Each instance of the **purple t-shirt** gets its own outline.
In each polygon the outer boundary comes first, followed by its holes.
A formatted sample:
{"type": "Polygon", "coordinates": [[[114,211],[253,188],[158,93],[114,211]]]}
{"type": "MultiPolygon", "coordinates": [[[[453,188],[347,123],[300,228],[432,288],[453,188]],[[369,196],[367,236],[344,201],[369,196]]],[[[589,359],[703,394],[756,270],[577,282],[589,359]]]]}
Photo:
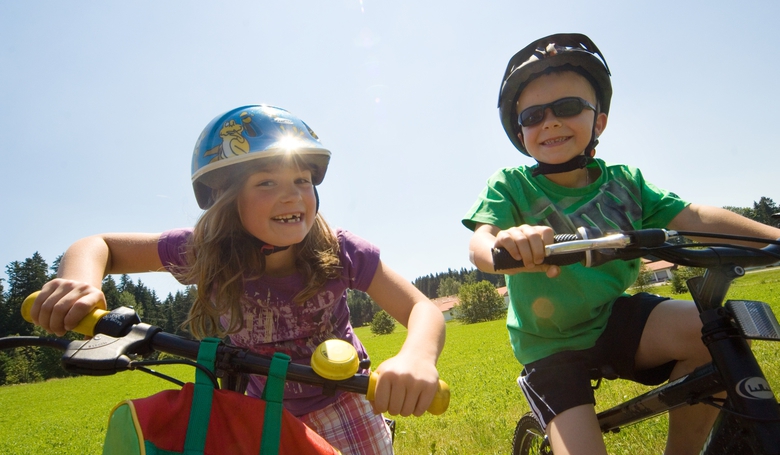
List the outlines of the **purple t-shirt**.
{"type": "MultiPolygon", "coordinates": [[[[237,332],[229,335],[231,344],[249,349],[258,354],[272,356],[274,352],[282,352],[290,356],[294,363],[309,364],[312,353],[322,341],[333,338],[346,340],[355,346],[361,359],[367,358],[364,347],[355,334],[349,320],[346,292],[348,288],[366,291],[372,280],[379,263],[379,249],[367,241],[345,230],[336,230],[340,247],[341,276],[337,279],[328,280],[318,293],[301,305],[294,303],[292,298],[303,288],[303,277],[299,274],[283,277],[263,277],[245,280],[245,298],[243,304],[243,327],[237,332]]],[[[323,408],[336,400],[337,396],[324,396],[321,388],[288,381],[285,387],[284,405],[289,411],[298,416],[323,408]]],[[[167,231],[161,235],[158,245],[159,257],[169,272],[186,265],[185,248],[192,234],[192,228],[167,231]]],[[[261,397],[265,381],[264,376],[251,376],[247,391],[248,396],[261,397]]],[[[223,315],[222,322],[226,326],[230,319],[223,315]]]]}

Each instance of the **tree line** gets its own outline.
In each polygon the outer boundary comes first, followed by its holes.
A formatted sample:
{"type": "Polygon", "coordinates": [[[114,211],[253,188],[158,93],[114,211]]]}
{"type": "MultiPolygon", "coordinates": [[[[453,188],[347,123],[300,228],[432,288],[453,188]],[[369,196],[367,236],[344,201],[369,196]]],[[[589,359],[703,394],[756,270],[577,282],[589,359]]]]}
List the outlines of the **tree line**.
{"type": "MultiPolygon", "coordinates": [[[[168,332],[184,336],[189,335],[183,326],[197,291],[193,285],[168,296],[162,302],[153,290],[144,285],[140,279],[134,283],[128,275],[122,275],[118,282],[110,275],[103,280],[102,286],[108,310],[123,306],[133,308],[144,322],[157,326],[168,332]]],[[[0,337],[11,336],[50,336],[45,331],[23,320],[20,310],[23,301],[30,294],[41,289],[44,284],[55,277],[60,257],[50,267],[38,252],[23,261],[14,261],[5,268],[8,276],[7,285],[0,279],[0,337]]],[[[59,365],[60,353],[50,349],[24,348],[13,351],[0,351],[0,384],[26,382],[69,375],[59,365]]],[[[77,340],[81,335],[69,333],[65,337],[77,340]]]]}
{"type": "Polygon", "coordinates": [[[477,269],[468,269],[462,268],[458,270],[449,269],[445,272],[428,275],[415,279],[413,283],[425,296],[431,299],[441,297],[457,294],[457,289],[450,287],[452,282],[463,283],[474,283],[483,281],[487,281],[491,283],[496,287],[500,287],[505,286],[505,282],[504,275],[487,273],[477,269]]]}

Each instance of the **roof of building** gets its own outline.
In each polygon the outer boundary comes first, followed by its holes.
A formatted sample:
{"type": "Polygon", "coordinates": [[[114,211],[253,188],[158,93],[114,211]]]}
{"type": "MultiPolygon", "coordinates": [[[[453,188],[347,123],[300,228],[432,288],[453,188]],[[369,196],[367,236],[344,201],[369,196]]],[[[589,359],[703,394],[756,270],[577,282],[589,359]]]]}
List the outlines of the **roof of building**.
{"type": "Polygon", "coordinates": [[[643,260],[645,267],[649,270],[654,272],[662,270],[665,270],[673,268],[676,265],[670,262],[661,260],[652,262],[647,261],[643,260]]]}

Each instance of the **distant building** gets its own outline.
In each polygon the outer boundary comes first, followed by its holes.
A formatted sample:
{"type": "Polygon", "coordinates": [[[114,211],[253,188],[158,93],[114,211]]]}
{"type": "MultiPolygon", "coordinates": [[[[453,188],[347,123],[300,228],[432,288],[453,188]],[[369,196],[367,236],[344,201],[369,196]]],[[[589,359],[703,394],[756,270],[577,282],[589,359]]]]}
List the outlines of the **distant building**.
{"type": "MultiPolygon", "coordinates": [[[[433,303],[438,306],[444,317],[445,321],[453,320],[452,309],[459,304],[459,299],[457,295],[451,295],[453,296],[440,297],[432,300],[433,303]]],[[[506,286],[495,289],[504,300],[505,308],[507,308],[509,304],[509,299],[506,286]]]]}
{"type": "Polygon", "coordinates": [[[438,306],[444,317],[445,321],[448,321],[453,319],[452,311],[453,307],[460,303],[457,295],[451,295],[453,296],[440,297],[432,300],[432,302],[438,306]]]}
{"type": "Polygon", "coordinates": [[[652,281],[654,283],[659,283],[668,281],[672,279],[672,271],[677,269],[677,265],[666,261],[661,260],[652,262],[646,258],[642,258],[642,262],[648,271],[652,272],[653,276],[652,281]]]}

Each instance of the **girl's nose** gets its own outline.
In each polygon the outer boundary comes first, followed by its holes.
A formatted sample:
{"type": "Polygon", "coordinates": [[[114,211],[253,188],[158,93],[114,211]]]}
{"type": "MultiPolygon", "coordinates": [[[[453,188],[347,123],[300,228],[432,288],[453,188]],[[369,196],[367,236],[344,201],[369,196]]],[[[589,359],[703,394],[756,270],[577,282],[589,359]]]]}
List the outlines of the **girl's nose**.
{"type": "Polygon", "coordinates": [[[302,189],[297,186],[298,185],[292,184],[288,184],[290,185],[285,185],[284,190],[282,196],[284,201],[296,201],[302,199],[302,189]]]}

